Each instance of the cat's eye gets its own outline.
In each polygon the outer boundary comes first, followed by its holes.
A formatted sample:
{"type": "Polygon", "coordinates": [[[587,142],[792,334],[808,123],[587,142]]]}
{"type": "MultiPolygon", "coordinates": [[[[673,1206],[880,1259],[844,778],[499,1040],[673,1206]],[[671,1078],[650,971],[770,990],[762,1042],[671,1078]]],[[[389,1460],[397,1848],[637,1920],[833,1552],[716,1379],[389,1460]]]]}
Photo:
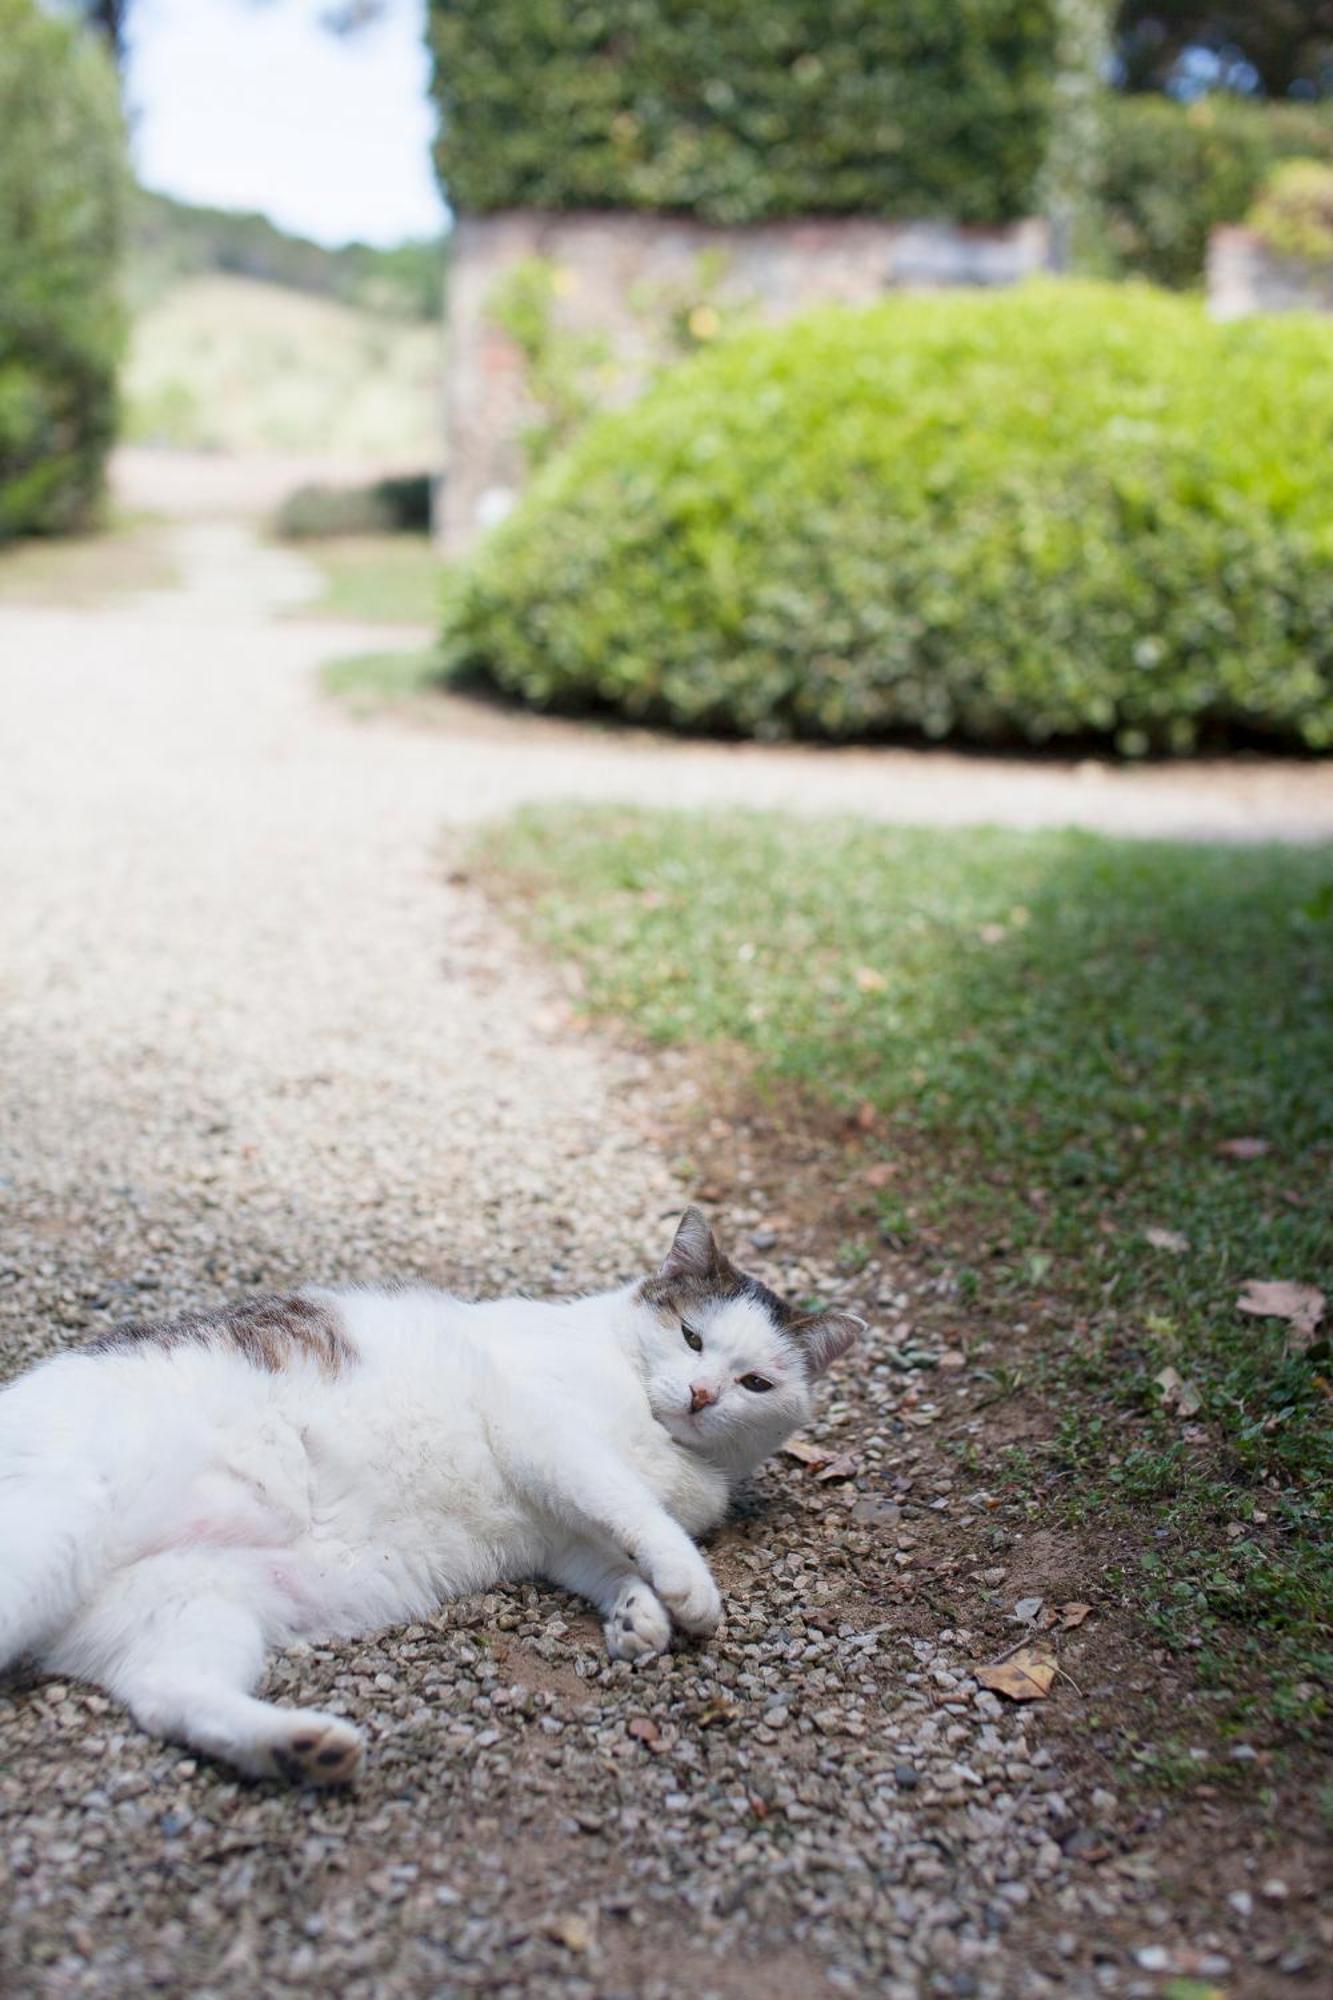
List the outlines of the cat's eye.
{"type": "Polygon", "coordinates": [[[703,1343],[701,1336],[693,1329],[682,1322],[681,1330],[686,1344],[693,1350],[697,1352],[702,1351],[703,1343]]]}
{"type": "Polygon", "coordinates": [[[773,1389],[774,1383],[760,1374],[751,1372],[739,1378],[740,1386],[754,1393],[764,1393],[773,1389]]]}

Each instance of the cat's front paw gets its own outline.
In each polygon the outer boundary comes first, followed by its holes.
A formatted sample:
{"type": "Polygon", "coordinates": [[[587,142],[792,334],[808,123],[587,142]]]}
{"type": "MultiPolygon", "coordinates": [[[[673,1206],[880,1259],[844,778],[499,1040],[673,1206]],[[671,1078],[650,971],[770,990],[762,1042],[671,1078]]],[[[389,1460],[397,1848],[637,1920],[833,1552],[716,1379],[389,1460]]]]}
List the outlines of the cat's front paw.
{"type": "Polygon", "coordinates": [[[291,1711],[284,1718],[284,1732],[266,1746],[270,1771],[292,1782],[326,1787],[351,1783],[361,1764],[365,1745],[361,1733],[352,1725],[338,1718],[313,1711],[291,1711]]]}
{"type": "Polygon", "coordinates": [[[704,1562],[700,1559],[692,1565],[669,1563],[653,1573],[654,1588],[676,1623],[685,1631],[696,1636],[709,1636],[716,1630],[722,1615],[722,1599],[714,1581],[704,1562]]]}
{"type": "Polygon", "coordinates": [[[665,1652],[670,1644],[671,1618],[657,1595],[642,1581],[628,1585],[618,1599],[604,1627],[608,1652],[612,1659],[633,1661],[665,1652]]]}

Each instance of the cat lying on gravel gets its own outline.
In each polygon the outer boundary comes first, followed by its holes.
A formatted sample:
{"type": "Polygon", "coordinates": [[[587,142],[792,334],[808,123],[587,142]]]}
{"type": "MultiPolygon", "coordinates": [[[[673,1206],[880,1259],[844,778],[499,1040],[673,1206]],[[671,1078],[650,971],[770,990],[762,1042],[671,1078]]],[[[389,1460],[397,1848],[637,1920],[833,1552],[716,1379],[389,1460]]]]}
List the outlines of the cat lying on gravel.
{"type": "Polygon", "coordinates": [[[427,1616],[448,1598],[539,1575],[590,1599],[602,1614],[611,1657],[630,1661],[666,1650],[673,1628],[709,1635],[722,1615],[718,1589],[693,1540],[724,1518],[732,1486],[810,1417],[810,1382],[849,1346],[861,1322],[842,1312],[800,1314],[726,1260],[699,1210],[687,1210],[659,1275],[602,1295],[551,1305],[520,1298],[469,1304],[430,1289],[315,1291],[162,1324],[131,1323],[40,1365],[0,1392],[0,1668],[26,1655],[53,1673],[94,1683],[126,1703],[142,1728],[228,1762],[247,1774],[330,1784],[349,1780],[363,1755],[360,1732],[330,1714],[281,1707],[252,1697],[270,1648],[294,1640],[354,1635],[427,1616]]]}

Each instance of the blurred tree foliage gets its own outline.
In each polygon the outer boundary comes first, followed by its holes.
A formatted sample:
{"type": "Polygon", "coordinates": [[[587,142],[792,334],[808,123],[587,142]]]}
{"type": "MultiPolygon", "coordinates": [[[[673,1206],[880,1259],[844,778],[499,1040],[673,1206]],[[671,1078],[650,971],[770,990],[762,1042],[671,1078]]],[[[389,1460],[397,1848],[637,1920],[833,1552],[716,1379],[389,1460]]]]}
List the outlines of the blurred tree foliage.
{"type": "Polygon", "coordinates": [[[89,23],[103,36],[113,60],[118,68],[123,65],[129,0],[82,0],[82,10],[89,23]]]}
{"type": "Polygon", "coordinates": [[[1224,68],[1237,54],[1253,69],[1264,92],[1275,97],[1333,93],[1333,0],[1122,0],[1117,17],[1117,44],[1127,87],[1133,90],[1161,90],[1171,82],[1185,53],[1193,48],[1221,54],[1224,68]]]}
{"type": "Polygon", "coordinates": [[[992,224],[1029,212],[1050,137],[1060,45],[1060,0],[781,0],[744,7],[731,0],[591,0],[575,9],[540,0],[431,0],[429,27],[443,127],[436,155],[449,198],[464,212],[514,207],[682,209],[724,224],[815,211],[945,217],[992,224]]]}
{"type": "MultiPolygon", "coordinates": [[[[128,19],[132,10],[130,0],[72,0],[73,7],[102,35],[118,68],[123,67],[126,52],[128,19]]],[[[321,14],[322,23],[332,32],[339,35],[351,35],[381,19],[389,0],[329,0],[321,14]]]]}
{"type": "Polygon", "coordinates": [[[285,232],[262,215],[184,204],[156,192],[138,190],[134,198],[131,225],[131,276],[136,295],[150,297],[178,281],[211,271],[249,277],[330,298],[349,305],[402,318],[434,319],[441,310],[444,249],[439,239],[414,240],[388,249],[356,243],[333,249],[285,232]]]}
{"type": "Polygon", "coordinates": [[[75,24],[49,16],[32,0],[0,0],[0,539],[19,533],[61,531],[82,524],[94,510],[101,493],[104,459],[116,429],[116,376],[125,330],[117,271],[128,183],[124,135],[114,75],[100,46],[75,24]]]}

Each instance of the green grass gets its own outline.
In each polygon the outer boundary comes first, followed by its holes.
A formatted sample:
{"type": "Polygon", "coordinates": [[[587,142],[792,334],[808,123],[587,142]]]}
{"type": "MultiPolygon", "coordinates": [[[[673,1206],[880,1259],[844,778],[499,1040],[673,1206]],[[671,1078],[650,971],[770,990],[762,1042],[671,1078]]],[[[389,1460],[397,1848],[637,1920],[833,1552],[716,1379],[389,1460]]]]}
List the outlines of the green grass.
{"type": "Polygon", "coordinates": [[[437,670],[435,656],[429,651],[383,651],[355,655],[331,661],[322,669],[321,679],[326,692],[345,703],[356,713],[365,713],[419,696],[430,688],[437,670]]]}
{"type": "Polygon", "coordinates": [[[300,606],[300,616],[314,615],[369,623],[433,625],[438,614],[442,571],[440,557],[426,534],[404,533],[389,535],[322,539],[301,543],[301,552],[321,570],[325,579],[324,595],[312,604],[300,606]]]}
{"type": "Polygon", "coordinates": [[[1164,1644],[1195,1656],[1200,1681],[1228,1696],[1218,1714],[1245,1728],[1259,1706],[1299,1732],[1317,1721],[1333,1659],[1333,1427],[1326,1339],[1305,1356],[1290,1353],[1281,1322],[1242,1317],[1234,1301],[1249,1277],[1333,1284],[1333,852],[1119,843],[1077,834],[931,833],[779,821],[544,810],[487,835],[484,867],[522,894],[537,934],[582,965],[590,1004],[663,1042],[747,1047],[760,1091],[795,1085],[810,1104],[874,1107],[874,1144],[911,1164],[877,1200],[880,1234],[943,1245],[964,1304],[1041,1328],[1041,1343],[994,1368],[997,1397],[1021,1385],[1048,1403],[1049,1437],[1007,1465],[1050,1518],[1129,1528],[1124,1584],[1164,1644]],[[1192,1422],[1164,1409],[1154,1375],[1168,1364],[1198,1388],[1202,1407],[1192,1422]],[[1265,1140],[1263,1156],[1240,1161],[1217,1150],[1236,1137],[1265,1140]],[[1180,1232],[1186,1251],[1153,1247],[1148,1228],[1180,1232]]]}

